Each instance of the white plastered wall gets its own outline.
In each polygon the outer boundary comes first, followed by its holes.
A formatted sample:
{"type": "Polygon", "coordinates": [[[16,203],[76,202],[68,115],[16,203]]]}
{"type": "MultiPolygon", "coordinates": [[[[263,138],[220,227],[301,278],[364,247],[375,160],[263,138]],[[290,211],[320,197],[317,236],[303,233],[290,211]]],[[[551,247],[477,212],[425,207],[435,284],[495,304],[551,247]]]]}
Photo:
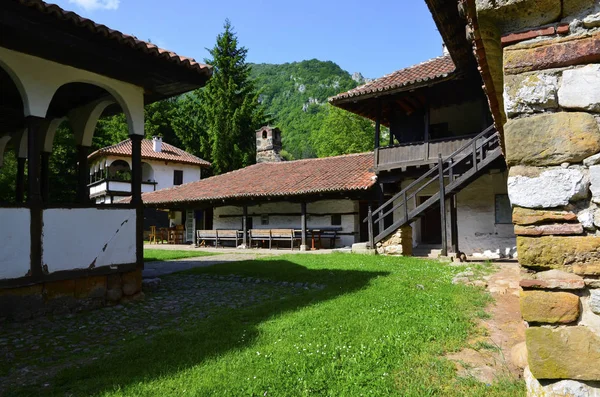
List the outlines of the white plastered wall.
{"type": "Polygon", "coordinates": [[[30,269],[30,214],[29,209],[23,208],[0,208],[0,237],[3,247],[0,251],[0,280],[18,278],[26,276],[30,269]]]}
{"type": "Polygon", "coordinates": [[[69,83],[86,83],[98,86],[106,90],[112,95],[122,108],[128,121],[130,134],[144,135],[144,91],[142,87],[137,86],[88,71],[61,64],[37,57],[0,47],[0,66],[8,73],[19,90],[23,103],[25,116],[46,117],[48,108],[53,97],[57,90],[62,86],[69,83]]]}
{"type": "Polygon", "coordinates": [[[136,234],[135,230],[136,216],[136,209],[116,209],[107,207],[106,209],[89,208],[81,209],[48,209],[43,212],[43,246],[42,263],[47,266],[50,273],[59,271],[89,268],[92,264],[97,267],[122,264],[135,263],[136,259],[136,234]]]}
{"type": "MultiPolygon", "coordinates": [[[[459,241],[459,250],[470,256],[489,258],[516,257],[516,239],[512,223],[502,224],[496,224],[495,205],[496,194],[507,194],[507,172],[499,170],[490,170],[458,193],[457,198],[457,217],[459,241]]],[[[419,245],[421,232],[420,219],[413,223],[413,246],[419,245]]],[[[431,196],[437,192],[437,183],[433,183],[418,194],[421,196],[431,196]]],[[[449,199],[446,203],[447,234],[449,247],[451,233],[449,199]]],[[[415,209],[415,201],[410,201],[409,210],[415,209]]],[[[402,188],[410,184],[412,180],[402,182],[402,188]]],[[[394,214],[394,218],[398,219],[400,215],[397,210],[394,214]]]]}
{"type": "MultiPolygon", "coordinates": [[[[307,203],[307,228],[331,227],[331,214],[341,213],[342,229],[340,233],[344,233],[337,241],[336,246],[349,246],[358,241],[358,210],[358,202],[350,200],[324,200],[312,203],[307,203]]],[[[301,211],[301,204],[280,201],[248,207],[248,215],[252,216],[253,227],[257,229],[265,229],[286,228],[301,229],[301,220],[299,215],[301,211]],[[261,225],[261,218],[263,214],[269,216],[269,225],[261,225]],[[268,215],[276,213],[284,215],[268,215]]],[[[242,208],[233,206],[215,207],[213,214],[213,229],[242,229],[242,208]],[[220,217],[223,215],[238,215],[234,217],[220,217]]]]}

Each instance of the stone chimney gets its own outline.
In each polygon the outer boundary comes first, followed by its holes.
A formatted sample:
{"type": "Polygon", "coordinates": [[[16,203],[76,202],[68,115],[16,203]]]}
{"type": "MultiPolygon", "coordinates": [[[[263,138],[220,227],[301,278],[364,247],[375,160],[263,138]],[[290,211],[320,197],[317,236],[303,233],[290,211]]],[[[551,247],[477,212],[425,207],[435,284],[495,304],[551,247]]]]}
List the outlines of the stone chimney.
{"type": "Polygon", "coordinates": [[[156,152],[161,152],[162,148],[162,137],[154,136],[153,139],[153,150],[156,152]]]}
{"type": "Polygon", "coordinates": [[[277,127],[264,126],[256,131],[256,146],[257,150],[256,155],[256,163],[267,162],[276,162],[285,161],[280,157],[280,152],[282,148],[281,137],[281,132],[277,127]]]}

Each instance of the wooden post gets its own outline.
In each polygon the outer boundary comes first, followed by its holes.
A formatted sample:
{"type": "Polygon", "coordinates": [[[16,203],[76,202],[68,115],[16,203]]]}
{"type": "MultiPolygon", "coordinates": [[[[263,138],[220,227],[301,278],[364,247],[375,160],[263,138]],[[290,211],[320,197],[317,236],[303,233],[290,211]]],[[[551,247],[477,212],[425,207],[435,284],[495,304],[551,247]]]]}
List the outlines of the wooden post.
{"type": "Polygon", "coordinates": [[[381,101],[382,100],[378,99],[377,104],[377,112],[375,128],[375,137],[374,148],[379,148],[380,146],[380,135],[381,115],[381,101]]]}
{"type": "Polygon", "coordinates": [[[302,228],[301,245],[300,250],[302,251],[306,251],[307,249],[306,239],[307,233],[307,206],[305,202],[301,202],[301,230],[302,228]]]}
{"type": "Polygon", "coordinates": [[[17,160],[17,165],[16,186],[15,197],[17,204],[21,204],[24,202],[25,182],[25,172],[26,158],[18,157],[17,160]]]}
{"type": "Polygon", "coordinates": [[[43,211],[40,184],[40,151],[41,143],[43,118],[32,116],[26,117],[27,132],[28,180],[28,191],[27,202],[30,209],[30,267],[32,277],[43,277],[42,262],[42,245],[43,211]]]}
{"type": "MultiPolygon", "coordinates": [[[[84,203],[89,202],[89,190],[87,186],[88,174],[88,163],[87,159],[89,147],[81,145],[77,145],[78,169],[77,199],[77,203],[84,203]]],[[[141,181],[140,184],[141,187],[141,181]]]]}
{"type": "Polygon", "coordinates": [[[430,136],[430,117],[429,102],[427,102],[425,111],[424,120],[424,131],[425,153],[425,160],[428,161],[430,157],[431,153],[430,152],[430,142],[429,144],[430,136]]]}
{"type": "Polygon", "coordinates": [[[132,177],[131,190],[132,196],[131,203],[135,206],[136,212],[136,259],[137,265],[143,269],[143,210],[141,183],[142,178],[141,161],[141,146],[143,135],[131,134],[130,137],[132,144],[132,177]]]}
{"type": "Polygon", "coordinates": [[[248,248],[247,243],[248,232],[247,225],[248,209],[246,205],[243,206],[242,225],[243,238],[242,242],[243,248],[248,248]]]}
{"type": "Polygon", "coordinates": [[[443,164],[442,155],[440,152],[438,155],[439,179],[439,199],[440,205],[441,227],[442,246],[441,253],[442,256],[447,256],[448,251],[447,248],[447,240],[446,223],[445,200],[445,188],[444,181],[443,164]]]}
{"type": "Polygon", "coordinates": [[[368,210],[368,220],[367,218],[368,226],[368,231],[369,239],[368,244],[369,242],[369,248],[374,249],[374,240],[373,225],[372,208],[370,204],[369,203],[368,210]]]}
{"type": "Polygon", "coordinates": [[[457,213],[457,199],[456,194],[452,194],[450,202],[450,211],[451,233],[451,248],[453,253],[458,254],[459,250],[458,241],[458,236],[457,213]]]}
{"type": "Polygon", "coordinates": [[[375,216],[379,218],[378,227],[378,234],[383,232],[385,229],[385,220],[383,216],[382,216],[384,212],[385,209],[380,207],[384,204],[385,200],[384,195],[384,184],[379,182],[378,187],[379,185],[378,196],[378,206],[380,209],[380,211],[375,213],[375,216]]]}
{"type": "Polygon", "coordinates": [[[41,194],[43,203],[49,203],[49,163],[50,153],[48,152],[42,151],[41,156],[41,194]]]}

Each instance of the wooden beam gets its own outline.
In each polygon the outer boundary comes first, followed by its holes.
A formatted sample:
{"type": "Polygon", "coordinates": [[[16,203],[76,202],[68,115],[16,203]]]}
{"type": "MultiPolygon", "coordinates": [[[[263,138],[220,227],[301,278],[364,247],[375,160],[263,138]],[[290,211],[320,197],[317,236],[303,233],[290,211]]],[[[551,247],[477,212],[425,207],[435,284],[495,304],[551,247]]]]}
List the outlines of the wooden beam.
{"type": "Polygon", "coordinates": [[[440,205],[441,227],[441,233],[442,243],[441,256],[447,256],[448,251],[447,246],[446,216],[445,205],[445,190],[443,170],[443,164],[442,155],[438,153],[439,181],[439,201],[440,205]]]}
{"type": "Polygon", "coordinates": [[[49,201],[49,163],[50,153],[43,151],[41,154],[41,190],[42,202],[46,205],[49,201]]]}
{"type": "Polygon", "coordinates": [[[29,116],[26,119],[27,128],[28,182],[28,193],[27,202],[30,209],[30,267],[31,275],[35,277],[43,277],[42,258],[42,239],[43,215],[42,200],[40,186],[40,161],[41,143],[43,135],[43,125],[44,119],[39,117],[29,116]]]}
{"type": "Polygon", "coordinates": [[[136,207],[136,260],[138,267],[143,269],[144,264],[143,255],[143,209],[144,209],[141,196],[141,183],[142,179],[141,158],[141,145],[143,136],[134,134],[130,134],[130,138],[132,143],[132,173],[131,190],[132,196],[131,203],[136,207]]]}
{"type": "Polygon", "coordinates": [[[247,244],[248,230],[247,223],[248,214],[248,210],[247,206],[243,206],[242,217],[242,228],[243,234],[242,243],[244,248],[248,248],[247,244]]]}
{"type": "Polygon", "coordinates": [[[307,232],[307,206],[306,202],[302,202],[301,205],[301,230],[302,228],[301,245],[300,250],[305,251],[307,250],[306,238],[307,232]]]}
{"type": "Polygon", "coordinates": [[[380,146],[380,137],[381,117],[381,100],[378,99],[377,104],[377,114],[375,127],[374,148],[379,148],[380,146]]]}

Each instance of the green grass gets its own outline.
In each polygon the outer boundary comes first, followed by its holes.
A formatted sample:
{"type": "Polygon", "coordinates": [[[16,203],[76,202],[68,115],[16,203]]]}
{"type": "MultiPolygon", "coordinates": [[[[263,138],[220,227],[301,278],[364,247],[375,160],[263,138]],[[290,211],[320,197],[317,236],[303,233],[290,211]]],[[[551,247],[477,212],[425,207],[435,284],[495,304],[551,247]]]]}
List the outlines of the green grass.
{"type": "MultiPolygon", "coordinates": [[[[297,254],[195,269],[191,273],[237,274],[283,281],[306,282],[328,285],[324,290],[314,289],[244,309],[228,310],[190,326],[183,326],[162,332],[149,342],[141,339],[126,342],[119,353],[93,361],[88,365],[64,370],[52,382],[52,388],[35,391],[34,395],[153,396],[389,396],[525,396],[524,385],[504,378],[490,386],[473,380],[456,378],[454,363],[443,358],[444,353],[457,351],[467,346],[467,339],[477,331],[475,316],[491,299],[480,289],[450,283],[453,275],[465,269],[417,259],[343,254],[315,255],[297,254]]],[[[16,395],[27,395],[34,390],[20,390],[16,395]]]]}
{"type": "Polygon", "coordinates": [[[144,262],[173,260],[177,259],[219,255],[218,253],[214,253],[201,251],[173,250],[149,249],[145,247],[144,252],[144,262]]]}

